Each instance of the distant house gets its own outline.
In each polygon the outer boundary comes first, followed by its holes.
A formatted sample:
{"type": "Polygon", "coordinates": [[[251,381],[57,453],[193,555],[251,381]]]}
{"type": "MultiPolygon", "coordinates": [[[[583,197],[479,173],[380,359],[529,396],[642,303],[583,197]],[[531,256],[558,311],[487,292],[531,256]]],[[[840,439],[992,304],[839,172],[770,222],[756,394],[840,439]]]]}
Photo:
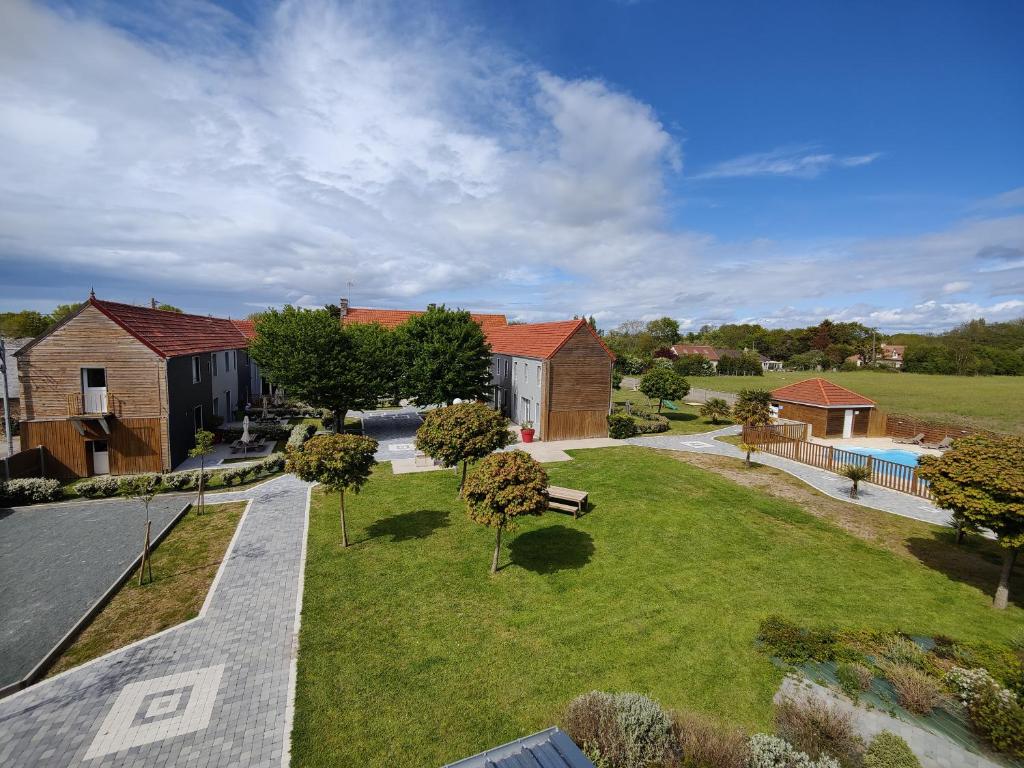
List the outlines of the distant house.
{"type": "Polygon", "coordinates": [[[906,349],[905,345],[893,345],[883,344],[880,349],[880,353],[876,359],[876,363],[893,368],[902,368],[906,349]]]}
{"type": "Polygon", "coordinates": [[[822,378],[812,378],[771,391],[772,404],[777,407],[779,417],[810,424],[814,435],[821,437],[838,437],[867,436],[869,429],[871,410],[877,407],[875,402],[861,395],[822,378]]]}
{"type": "Polygon", "coordinates": [[[716,370],[720,358],[719,351],[709,345],[681,344],[674,344],[669,349],[671,358],[676,358],[686,355],[699,355],[709,361],[716,370]]]}
{"type": "MultiPolygon", "coordinates": [[[[7,373],[8,398],[9,416],[12,427],[20,420],[20,388],[17,359],[15,353],[32,340],[29,338],[4,338],[7,373]]],[[[3,382],[0,380],[0,440],[6,441],[5,424],[4,425],[2,400],[3,394],[3,382]]],[[[0,449],[6,450],[5,446],[0,446],[0,449]]]]}
{"type": "Polygon", "coordinates": [[[17,354],[22,400],[21,438],[23,447],[43,446],[47,452],[47,474],[67,479],[92,475],[169,471],[186,458],[197,430],[227,419],[248,398],[249,368],[246,337],[231,320],[104,301],[92,297],[76,312],[21,348],[17,354]]]}
{"type": "MultiPolygon", "coordinates": [[[[607,436],[607,418],[611,405],[611,378],[614,355],[584,319],[531,324],[508,324],[504,315],[473,313],[472,317],[481,327],[492,350],[492,405],[516,423],[532,422],[538,439],[557,440],[607,436]]],[[[393,329],[422,311],[355,308],[341,301],[342,323],[377,323],[393,329]]]]}

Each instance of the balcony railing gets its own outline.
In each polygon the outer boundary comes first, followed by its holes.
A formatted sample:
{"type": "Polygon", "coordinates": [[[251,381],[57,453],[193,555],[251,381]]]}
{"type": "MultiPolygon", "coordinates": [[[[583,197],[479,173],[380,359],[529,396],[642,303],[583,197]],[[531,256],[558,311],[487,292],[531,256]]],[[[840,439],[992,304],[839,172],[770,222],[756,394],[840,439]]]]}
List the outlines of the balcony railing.
{"type": "Polygon", "coordinates": [[[120,411],[120,400],[108,390],[104,392],[90,392],[86,395],[80,392],[67,394],[68,416],[115,415],[120,411]]]}

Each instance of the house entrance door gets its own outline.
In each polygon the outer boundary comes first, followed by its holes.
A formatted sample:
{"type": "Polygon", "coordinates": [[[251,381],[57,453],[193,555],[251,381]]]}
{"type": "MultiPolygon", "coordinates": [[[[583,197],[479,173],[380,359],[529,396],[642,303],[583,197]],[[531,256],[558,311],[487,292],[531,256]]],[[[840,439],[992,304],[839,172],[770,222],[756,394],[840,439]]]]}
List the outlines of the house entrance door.
{"type": "Polygon", "coordinates": [[[104,440],[95,440],[90,442],[92,455],[93,475],[99,475],[109,474],[109,460],[108,443],[104,440]]]}
{"type": "Polygon", "coordinates": [[[82,368],[83,409],[84,413],[107,413],[107,393],[105,373],[105,368],[82,368]]]}

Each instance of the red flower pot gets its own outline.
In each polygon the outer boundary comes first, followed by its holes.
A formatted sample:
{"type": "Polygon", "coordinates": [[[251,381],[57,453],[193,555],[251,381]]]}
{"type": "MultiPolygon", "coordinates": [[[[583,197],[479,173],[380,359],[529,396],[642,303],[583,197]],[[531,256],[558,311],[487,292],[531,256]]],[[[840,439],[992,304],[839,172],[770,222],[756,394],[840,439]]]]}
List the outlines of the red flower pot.
{"type": "Polygon", "coordinates": [[[521,430],[522,443],[532,443],[534,438],[535,430],[531,428],[525,428],[521,430]]]}

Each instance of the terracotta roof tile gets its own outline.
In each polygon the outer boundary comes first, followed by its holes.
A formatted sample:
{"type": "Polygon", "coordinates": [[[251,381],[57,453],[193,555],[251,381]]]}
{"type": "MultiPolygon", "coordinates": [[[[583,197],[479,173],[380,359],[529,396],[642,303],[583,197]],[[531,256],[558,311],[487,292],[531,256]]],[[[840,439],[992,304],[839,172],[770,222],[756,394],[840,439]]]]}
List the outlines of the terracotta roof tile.
{"type": "Polygon", "coordinates": [[[485,333],[494,353],[547,359],[553,356],[581,327],[585,327],[598,341],[610,357],[614,360],[614,355],[584,319],[544,323],[524,324],[515,324],[502,327],[485,327],[485,333]]]}
{"type": "MultiPolygon", "coordinates": [[[[413,316],[423,314],[423,311],[362,308],[350,307],[342,321],[348,324],[377,323],[387,328],[394,328],[400,325],[413,316]]],[[[504,314],[488,314],[472,313],[471,317],[484,328],[507,325],[507,320],[504,314]]]]}
{"type": "Polygon", "coordinates": [[[247,320],[231,320],[232,324],[249,340],[255,338],[256,334],[254,321],[246,319],[247,320]]]}
{"type": "Polygon", "coordinates": [[[159,355],[165,358],[223,350],[248,347],[248,340],[232,320],[181,313],[112,302],[90,299],[89,303],[159,355]]]}
{"type": "Polygon", "coordinates": [[[812,378],[771,391],[772,399],[786,402],[807,404],[822,407],[832,407],[849,406],[870,407],[874,406],[875,402],[861,395],[822,378],[812,378]]]}

